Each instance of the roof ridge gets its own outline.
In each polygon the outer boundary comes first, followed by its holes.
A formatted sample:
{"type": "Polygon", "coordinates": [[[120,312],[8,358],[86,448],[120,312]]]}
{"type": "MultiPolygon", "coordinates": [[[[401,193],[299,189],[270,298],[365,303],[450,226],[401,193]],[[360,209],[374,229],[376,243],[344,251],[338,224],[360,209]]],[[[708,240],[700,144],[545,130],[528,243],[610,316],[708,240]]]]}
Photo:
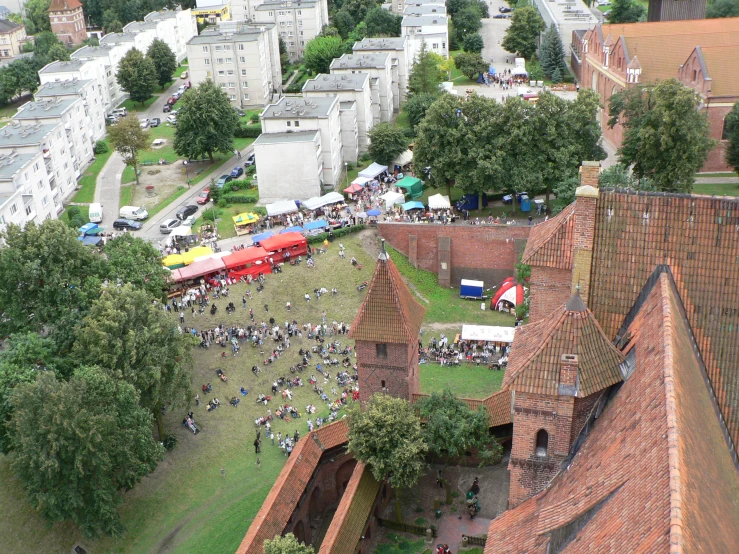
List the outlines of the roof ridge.
{"type": "Polygon", "coordinates": [[[544,259],[537,260],[533,259],[540,253],[546,258],[546,254],[542,252],[558,235],[564,228],[564,236],[562,240],[566,243],[571,237],[566,227],[570,222],[575,213],[575,201],[566,207],[554,217],[536,225],[531,230],[521,261],[530,265],[550,265],[568,270],[572,267],[571,248],[555,248],[561,253],[553,261],[544,259]]]}

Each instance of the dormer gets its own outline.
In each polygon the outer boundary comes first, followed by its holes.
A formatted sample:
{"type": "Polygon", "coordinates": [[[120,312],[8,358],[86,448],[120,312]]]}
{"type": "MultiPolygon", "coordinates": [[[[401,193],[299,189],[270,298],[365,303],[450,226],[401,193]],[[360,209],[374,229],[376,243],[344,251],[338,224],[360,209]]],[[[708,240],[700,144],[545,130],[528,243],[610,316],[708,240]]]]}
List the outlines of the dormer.
{"type": "Polygon", "coordinates": [[[609,67],[609,62],[610,56],[613,51],[613,48],[616,43],[615,39],[609,34],[603,45],[604,61],[604,67],[609,67]]]}
{"type": "Polygon", "coordinates": [[[641,75],[642,68],[638,59],[636,55],[627,66],[627,82],[630,83],[635,84],[639,83],[640,73],[641,75]]]}

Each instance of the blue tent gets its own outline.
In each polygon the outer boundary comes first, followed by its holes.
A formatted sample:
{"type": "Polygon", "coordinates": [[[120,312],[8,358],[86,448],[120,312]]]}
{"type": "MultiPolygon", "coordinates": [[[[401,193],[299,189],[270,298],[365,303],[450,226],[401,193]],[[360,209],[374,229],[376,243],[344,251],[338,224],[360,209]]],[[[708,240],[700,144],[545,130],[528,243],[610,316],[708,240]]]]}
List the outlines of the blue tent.
{"type": "Polygon", "coordinates": [[[297,232],[301,233],[305,230],[302,227],[298,226],[294,226],[283,229],[280,233],[281,234],[282,234],[290,232],[297,232]]]}
{"type": "Polygon", "coordinates": [[[273,231],[266,231],[266,232],[256,235],[252,236],[252,241],[255,245],[256,244],[274,235],[273,231]]]}
{"type": "Polygon", "coordinates": [[[423,203],[419,201],[410,201],[401,205],[401,206],[404,211],[408,211],[414,209],[423,209],[425,208],[423,203]]]}
{"type": "Polygon", "coordinates": [[[96,236],[87,236],[83,237],[79,237],[83,244],[87,246],[97,246],[103,242],[103,238],[96,236]]]}
{"type": "Polygon", "coordinates": [[[490,67],[489,65],[488,73],[495,76],[496,72],[495,68],[491,65],[490,67]]]}
{"type": "Polygon", "coordinates": [[[371,209],[371,210],[366,211],[367,215],[374,217],[381,215],[381,211],[377,209],[371,209]]]}
{"type": "Polygon", "coordinates": [[[89,222],[78,229],[78,231],[82,236],[96,235],[102,232],[104,230],[95,223],[89,222]]]}
{"type": "Polygon", "coordinates": [[[304,224],[303,227],[305,231],[309,231],[326,227],[328,226],[326,220],[321,219],[304,224]]]}

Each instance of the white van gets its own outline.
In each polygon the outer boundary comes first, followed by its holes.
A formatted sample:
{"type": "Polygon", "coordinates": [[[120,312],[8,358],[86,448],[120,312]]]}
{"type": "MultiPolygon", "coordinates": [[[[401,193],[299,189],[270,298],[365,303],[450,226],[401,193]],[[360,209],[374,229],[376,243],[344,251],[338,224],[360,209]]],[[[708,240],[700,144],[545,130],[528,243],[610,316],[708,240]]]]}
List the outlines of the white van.
{"type": "Polygon", "coordinates": [[[92,203],[89,207],[89,221],[95,223],[99,223],[103,221],[103,214],[102,205],[99,203],[92,203]]]}
{"type": "Polygon", "coordinates": [[[141,221],[146,219],[149,215],[146,209],[142,207],[132,206],[124,206],[120,208],[119,217],[125,219],[129,219],[141,221]]]}

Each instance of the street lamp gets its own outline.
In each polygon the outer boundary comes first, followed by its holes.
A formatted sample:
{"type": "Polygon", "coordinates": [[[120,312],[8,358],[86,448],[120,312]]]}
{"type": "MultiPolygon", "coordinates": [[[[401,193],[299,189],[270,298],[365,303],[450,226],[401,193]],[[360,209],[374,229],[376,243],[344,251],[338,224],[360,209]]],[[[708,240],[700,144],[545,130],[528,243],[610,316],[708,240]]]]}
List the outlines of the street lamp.
{"type": "Polygon", "coordinates": [[[189,161],[185,160],[183,162],[184,166],[185,164],[187,182],[188,188],[190,185],[189,175],[188,166],[188,162],[189,161]]]}
{"type": "Polygon", "coordinates": [[[345,168],[346,182],[347,188],[349,187],[348,174],[348,162],[345,162],[345,168]]]}

